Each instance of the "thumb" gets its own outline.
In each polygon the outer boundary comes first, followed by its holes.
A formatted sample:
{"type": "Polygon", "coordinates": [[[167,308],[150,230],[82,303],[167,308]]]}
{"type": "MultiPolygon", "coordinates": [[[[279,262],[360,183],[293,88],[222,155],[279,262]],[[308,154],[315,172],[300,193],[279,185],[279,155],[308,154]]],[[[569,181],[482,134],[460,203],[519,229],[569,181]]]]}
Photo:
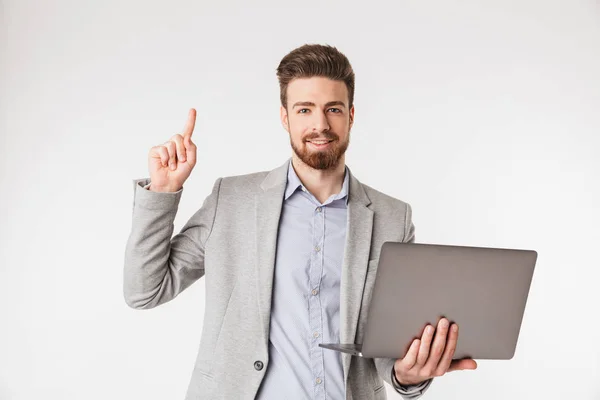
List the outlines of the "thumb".
{"type": "Polygon", "coordinates": [[[477,364],[475,360],[471,359],[462,359],[460,360],[453,360],[451,363],[450,367],[448,368],[448,372],[450,372],[460,370],[473,370],[477,368],[477,364]]]}
{"type": "Polygon", "coordinates": [[[187,162],[191,164],[191,165],[195,165],[196,161],[197,149],[196,145],[192,142],[190,137],[186,136],[185,138],[184,136],[184,143],[186,150],[186,156],[187,162]]]}

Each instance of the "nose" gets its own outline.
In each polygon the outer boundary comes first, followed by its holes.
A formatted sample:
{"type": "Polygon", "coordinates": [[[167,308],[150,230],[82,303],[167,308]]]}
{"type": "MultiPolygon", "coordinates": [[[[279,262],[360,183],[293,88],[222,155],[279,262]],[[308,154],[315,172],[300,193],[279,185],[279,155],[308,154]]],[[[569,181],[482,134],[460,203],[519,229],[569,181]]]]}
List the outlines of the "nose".
{"type": "Polygon", "coordinates": [[[325,113],[321,111],[316,111],[313,115],[315,116],[314,121],[313,131],[318,132],[324,132],[329,130],[330,128],[327,118],[325,113]]]}

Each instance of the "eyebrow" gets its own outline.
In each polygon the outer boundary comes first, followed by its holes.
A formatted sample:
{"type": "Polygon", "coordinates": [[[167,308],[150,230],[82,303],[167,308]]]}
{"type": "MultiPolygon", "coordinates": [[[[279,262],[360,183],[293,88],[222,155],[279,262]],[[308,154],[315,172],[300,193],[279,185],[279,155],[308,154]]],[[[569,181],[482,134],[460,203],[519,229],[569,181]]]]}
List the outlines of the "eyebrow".
{"type": "MultiPolygon", "coordinates": [[[[294,108],[297,106],[315,106],[315,103],[306,101],[295,102],[292,108],[294,108]]],[[[326,107],[330,107],[336,105],[346,107],[345,103],[341,101],[331,101],[325,104],[326,107]]]]}

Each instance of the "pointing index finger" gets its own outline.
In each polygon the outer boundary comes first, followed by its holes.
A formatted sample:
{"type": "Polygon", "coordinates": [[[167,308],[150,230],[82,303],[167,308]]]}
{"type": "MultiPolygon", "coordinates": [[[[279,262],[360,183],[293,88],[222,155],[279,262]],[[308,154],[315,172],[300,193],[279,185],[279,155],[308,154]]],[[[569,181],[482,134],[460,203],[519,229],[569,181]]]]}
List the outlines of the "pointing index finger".
{"type": "Polygon", "coordinates": [[[189,110],[188,119],[183,132],[184,139],[190,140],[194,129],[196,117],[196,110],[193,108],[189,110]]]}

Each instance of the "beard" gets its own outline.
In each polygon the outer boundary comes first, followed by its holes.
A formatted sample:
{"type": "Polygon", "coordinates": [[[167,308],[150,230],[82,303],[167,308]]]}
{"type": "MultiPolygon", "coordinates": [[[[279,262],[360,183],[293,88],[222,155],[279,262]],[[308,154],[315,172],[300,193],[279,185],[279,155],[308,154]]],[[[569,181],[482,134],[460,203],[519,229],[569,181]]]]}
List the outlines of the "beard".
{"type": "Polygon", "coordinates": [[[297,146],[292,139],[290,134],[290,143],[293,150],[299,159],[311,168],[320,170],[335,169],[339,164],[341,158],[345,153],[348,147],[350,139],[350,133],[348,133],[347,138],[344,142],[340,142],[339,136],[332,132],[325,132],[321,134],[315,133],[307,136],[302,139],[301,146],[297,146]],[[309,150],[307,142],[308,140],[317,139],[317,138],[333,140],[327,148],[322,150],[309,150]]]}

